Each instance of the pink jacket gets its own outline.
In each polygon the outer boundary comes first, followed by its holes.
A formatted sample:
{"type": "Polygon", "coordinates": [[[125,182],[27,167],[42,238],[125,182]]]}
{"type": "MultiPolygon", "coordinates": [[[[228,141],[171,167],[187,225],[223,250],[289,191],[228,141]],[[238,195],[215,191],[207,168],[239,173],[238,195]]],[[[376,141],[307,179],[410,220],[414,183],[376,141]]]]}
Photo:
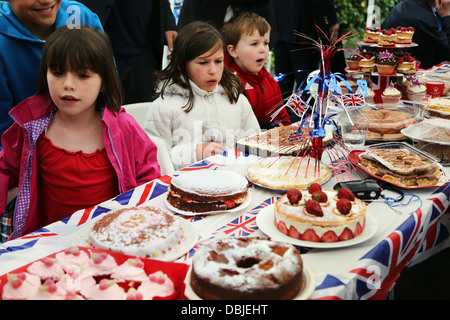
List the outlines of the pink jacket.
{"type": "MultiPolygon", "coordinates": [[[[29,97],[10,111],[11,116],[15,122],[2,136],[3,149],[0,153],[0,215],[5,212],[7,191],[18,186],[19,190],[14,216],[14,232],[10,239],[15,238],[33,231],[37,224],[39,212],[35,199],[38,195],[37,184],[37,172],[36,168],[37,158],[35,151],[36,141],[40,135],[50,123],[53,117],[53,112],[56,108],[53,103],[47,108],[48,98],[44,95],[29,97]]],[[[145,132],[137,123],[133,117],[122,108],[118,114],[114,115],[109,109],[105,108],[102,120],[102,134],[107,155],[117,174],[120,194],[160,176],[160,169],[157,159],[157,148],[145,132]]]]}

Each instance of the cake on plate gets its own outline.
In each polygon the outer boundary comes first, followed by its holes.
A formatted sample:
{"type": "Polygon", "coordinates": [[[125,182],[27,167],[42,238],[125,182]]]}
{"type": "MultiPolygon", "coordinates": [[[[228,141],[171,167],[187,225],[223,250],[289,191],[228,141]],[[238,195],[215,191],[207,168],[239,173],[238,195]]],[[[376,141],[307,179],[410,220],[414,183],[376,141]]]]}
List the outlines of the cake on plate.
{"type": "Polygon", "coordinates": [[[123,208],[106,214],[94,223],[89,233],[89,239],[93,247],[136,256],[140,257],[155,258],[163,257],[167,253],[178,248],[183,238],[184,234],[179,220],[172,214],[162,209],[155,207],[145,206],[147,207],[137,207],[123,208]]]}
{"type": "Polygon", "coordinates": [[[383,46],[395,46],[397,41],[397,34],[396,29],[392,28],[390,29],[383,29],[380,34],[378,40],[378,45],[383,46]]]}
{"type": "Polygon", "coordinates": [[[369,53],[362,53],[362,57],[360,57],[359,63],[359,67],[358,67],[360,72],[374,72],[376,68],[375,61],[375,56],[369,53]]]}
{"type": "Polygon", "coordinates": [[[404,74],[408,74],[408,75],[417,73],[416,72],[416,61],[409,53],[405,53],[403,56],[398,59],[397,67],[396,68],[397,72],[404,74]]]}
{"type": "Polygon", "coordinates": [[[320,161],[308,156],[302,157],[283,156],[277,157],[262,158],[258,162],[249,164],[247,171],[247,178],[254,184],[271,189],[280,190],[288,190],[294,188],[302,189],[307,188],[313,183],[323,184],[330,179],[332,174],[330,167],[320,161]]]}
{"type": "MultiPolygon", "coordinates": [[[[282,155],[296,155],[303,149],[309,145],[310,138],[309,134],[312,128],[307,127],[303,127],[299,133],[299,126],[292,125],[294,126],[286,126],[276,127],[266,131],[244,138],[238,141],[237,144],[238,149],[244,152],[261,156],[266,156],[275,153],[282,155]]],[[[330,130],[326,130],[325,136],[322,142],[327,143],[333,140],[333,132],[330,130]]]]}
{"type": "Polygon", "coordinates": [[[207,300],[285,300],[294,298],[302,289],[303,282],[303,263],[299,252],[293,245],[268,239],[253,237],[233,237],[214,240],[201,246],[199,250],[193,255],[190,283],[193,290],[200,298],[207,300]]]}
{"type": "Polygon", "coordinates": [[[293,238],[305,241],[318,242],[334,242],[352,239],[359,235],[365,229],[366,215],[366,205],[362,201],[355,197],[351,191],[343,187],[339,191],[323,189],[318,184],[314,184],[307,190],[291,189],[275,203],[274,223],[278,230],[284,234],[293,238]]]}
{"type": "Polygon", "coordinates": [[[167,202],[174,207],[183,211],[199,213],[203,212],[220,211],[226,211],[240,206],[244,201],[248,192],[248,181],[242,176],[235,172],[226,170],[200,170],[183,173],[177,176],[172,179],[168,191],[167,202]]]}
{"type": "Polygon", "coordinates": [[[381,30],[379,27],[367,27],[364,35],[363,41],[367,43],[377,43],[381,30]]]}

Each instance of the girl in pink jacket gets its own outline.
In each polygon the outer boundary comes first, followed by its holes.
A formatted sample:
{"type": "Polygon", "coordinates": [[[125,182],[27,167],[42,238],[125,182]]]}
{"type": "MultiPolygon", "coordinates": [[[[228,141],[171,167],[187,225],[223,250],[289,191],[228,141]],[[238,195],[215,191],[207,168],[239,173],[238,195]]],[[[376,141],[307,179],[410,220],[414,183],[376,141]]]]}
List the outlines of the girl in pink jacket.
{"type": "Polygon", "coordinates": [[[0,215],[5,211],[7,191],[15,187],[19,187],[13,219],[13,232],[10,239],[26,234],[65,217],[80,209],[90,207],[160,176],[160,170],[156,155],[157,148],[137,122],[121,108],[121,88],[115,67],[110,43],[106,35],[89,27],[84,26],[76,29],[61,28],[55,31],[44,46],[37,95],[29,98],[11,110],[10,114],[15,123],[2,135],[3,149],[0,153],[0,215]]]}

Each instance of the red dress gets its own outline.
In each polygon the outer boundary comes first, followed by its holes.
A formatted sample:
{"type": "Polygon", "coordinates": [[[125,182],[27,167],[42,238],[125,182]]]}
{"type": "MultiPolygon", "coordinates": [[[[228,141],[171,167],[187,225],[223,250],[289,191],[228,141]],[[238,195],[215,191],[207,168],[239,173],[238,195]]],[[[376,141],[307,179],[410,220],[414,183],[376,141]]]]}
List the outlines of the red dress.
{"type": "Polygon", "coordinates": [[[68,216],[78,210],[91,207],[101,202],[109,199],[119,194],[117,176],[106,154],[105,148],[99,149],[95,152],[90,154],[86,154],[80,151],[76,152],[71,152],[55,146],[43,133],[37,141],[39,204],[40,209],[39,228],[68,216]]]}

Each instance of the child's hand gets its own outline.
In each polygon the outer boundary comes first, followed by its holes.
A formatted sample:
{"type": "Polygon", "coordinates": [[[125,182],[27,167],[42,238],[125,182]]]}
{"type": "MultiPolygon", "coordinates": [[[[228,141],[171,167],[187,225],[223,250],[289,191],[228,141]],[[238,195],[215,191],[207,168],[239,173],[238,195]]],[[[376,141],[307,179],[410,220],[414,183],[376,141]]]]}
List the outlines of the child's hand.
{"type": "Polygon", "coordinates": [[[223,144],[221,143],[211,142],[207,142],[202,144],[197,145],[196,150],[196,158],[199,159],[204,159],[210,156],[223,152],[223,144]]]}

